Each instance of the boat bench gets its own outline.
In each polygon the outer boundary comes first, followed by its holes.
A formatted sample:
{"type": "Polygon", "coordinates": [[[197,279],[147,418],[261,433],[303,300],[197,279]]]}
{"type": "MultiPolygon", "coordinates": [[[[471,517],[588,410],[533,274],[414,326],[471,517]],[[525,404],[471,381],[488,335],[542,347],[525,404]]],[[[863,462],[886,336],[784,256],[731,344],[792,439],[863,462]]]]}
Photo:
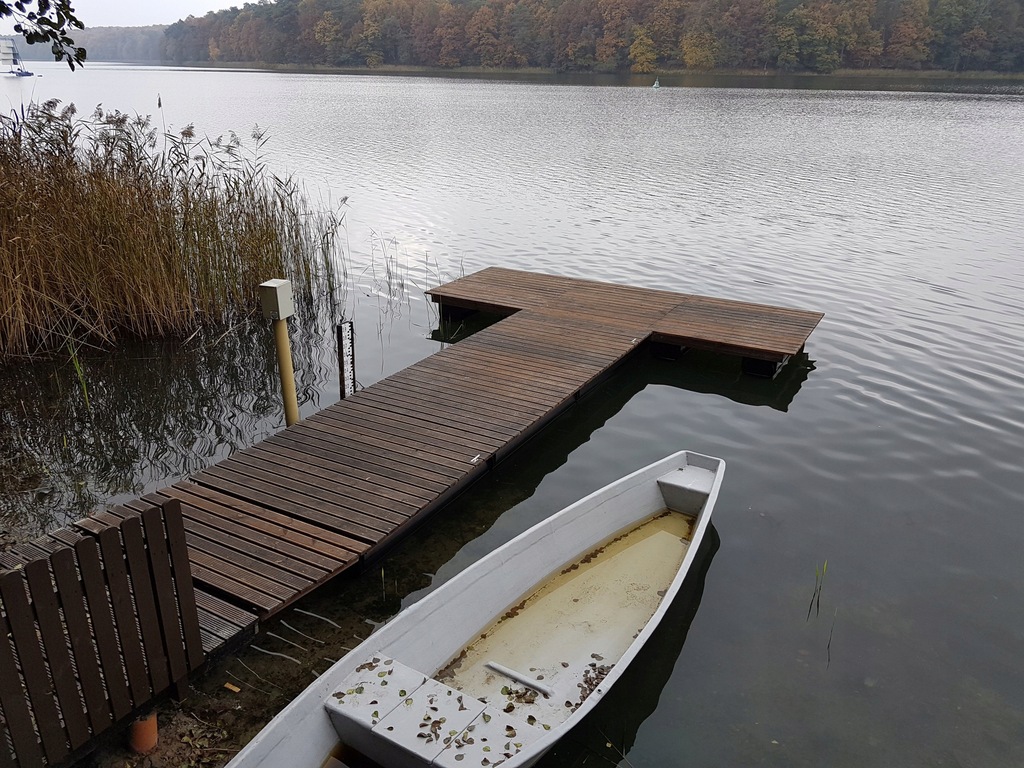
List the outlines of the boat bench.
{"type": "Polygon", "coordinates": [[[712,490],[716,476],[714,472],[700,467],[691,465],[681,469],[677,469],[658,478],[657,482],[668,508],[683,514],[696,515],[700,513],[712,490]]]}
{"type": "Polygon", "coordinates": [[[462,768],[497,765],[518,754],[526,744],[539,738],[543,732],[539,724],[531,724],[435,680],[384,655],[376,654],[358,666],[327,700],[324,706],[341,740],[388,768],[426,765],[462,768]]]}

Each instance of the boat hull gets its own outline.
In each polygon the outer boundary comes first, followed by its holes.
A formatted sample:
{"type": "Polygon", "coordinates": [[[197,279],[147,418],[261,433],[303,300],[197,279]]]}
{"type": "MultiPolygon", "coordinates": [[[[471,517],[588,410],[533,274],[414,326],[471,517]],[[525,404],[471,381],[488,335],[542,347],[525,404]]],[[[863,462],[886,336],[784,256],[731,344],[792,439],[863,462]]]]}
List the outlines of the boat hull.
{"type": "MultiPolygon", "coordinates": [[[[467,726],[501,725],[502,732],[516,734],[490,762],[522,767],[533,763],[595,706],[623,672],[653,632],[681,586],[709,522],[725,468],[722,460],[682,451],[631,474],[573,504],[503,545],[394,618],[330,669],[294,700],[228,765],[236,768],[283,765],[320,766],[340,738],[389,768],[458,762],[481,745],[467,726]],[[543,581],[646,521],[665,513],[666,508],[693,518],[690,538],[644,625],[633,629],[608,664],[594,651],[588,688],[565,700],[562,715],[536,707],[562,695],[556,668],[541,675],[538,665],[509,670],[497,658],[487,669],[506,681],[507,696],[483,695],[469,679],[451,671],[452,663],[504,615],[517,612],[543,581]],[[450,718],[422,719],[439,706],[456,701],[450,718]],[[380,681],[400,681],[388,690],[372,687],[380,681]],[[438,740],[416,732],[433,727],[438,740]],[[393,695],[389,705],[381,693],[393,695]]],[[[563,659],[567,675],[578,660],[563,659]]]]}

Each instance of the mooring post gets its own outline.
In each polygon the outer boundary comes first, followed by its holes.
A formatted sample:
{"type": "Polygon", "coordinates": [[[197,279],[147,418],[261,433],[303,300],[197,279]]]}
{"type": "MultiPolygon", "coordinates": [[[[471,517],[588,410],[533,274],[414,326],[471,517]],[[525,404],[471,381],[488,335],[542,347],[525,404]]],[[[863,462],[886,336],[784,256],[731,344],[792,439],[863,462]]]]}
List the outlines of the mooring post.
{"type": "Polygon", "coordinates": [[[264,317],[273,321],[276,350],[284,404],[286,426],[291,426],[299,420],[297,401],[287,324],[287,318],[294,314],[293,296],[290,281],[281,279],[265,281],[259,287],[259,294],[264,317]]]}

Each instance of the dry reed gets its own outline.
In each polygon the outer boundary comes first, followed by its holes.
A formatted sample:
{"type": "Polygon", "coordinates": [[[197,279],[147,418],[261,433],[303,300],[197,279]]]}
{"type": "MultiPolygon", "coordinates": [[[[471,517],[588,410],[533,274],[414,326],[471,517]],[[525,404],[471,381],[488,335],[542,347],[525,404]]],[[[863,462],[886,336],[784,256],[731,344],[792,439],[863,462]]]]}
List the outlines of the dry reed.
{"type": "Polygon", "coordinates": [[[269,173],[260,155],[267,138],[257,129],[253,134],[254,148],[247,150],[233,133],[227,141],[197,138],[192,127],[160,137],[148,118],[98,110],[88,119],[77,119],[74,108],[51,101],[0,117],[0,361],[43,355],[66,347],[69,341],[107,347],[125,336],[148,338],[187,334],[199,327],[220,324],[255,309],[257,284],[274,276],[292,279],[299,313],[314,314],[345,280],[338,235],[344,217],[341,211],[310,211],[306,197],[294,182],[269,173]]]}

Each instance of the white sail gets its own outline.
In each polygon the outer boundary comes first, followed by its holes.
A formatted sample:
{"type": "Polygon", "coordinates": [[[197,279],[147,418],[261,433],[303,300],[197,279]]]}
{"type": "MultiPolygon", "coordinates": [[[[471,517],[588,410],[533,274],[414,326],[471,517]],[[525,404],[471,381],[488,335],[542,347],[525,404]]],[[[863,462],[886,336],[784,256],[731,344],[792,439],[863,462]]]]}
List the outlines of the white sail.
{"type": "Polygon", "coordinates": [[[33,73],[26,71],[24,67],[16,45],[13,39],[9,38],[0,38],[0,74],[13,74],[19,76],[31,76],[33,73]]]}
{"type": "Polygon", "coordinates": [[[12,40],[5,38],[0,38],[0,70],[7,71],[12,70],[17,60],[14,44],[12,40]]]}

